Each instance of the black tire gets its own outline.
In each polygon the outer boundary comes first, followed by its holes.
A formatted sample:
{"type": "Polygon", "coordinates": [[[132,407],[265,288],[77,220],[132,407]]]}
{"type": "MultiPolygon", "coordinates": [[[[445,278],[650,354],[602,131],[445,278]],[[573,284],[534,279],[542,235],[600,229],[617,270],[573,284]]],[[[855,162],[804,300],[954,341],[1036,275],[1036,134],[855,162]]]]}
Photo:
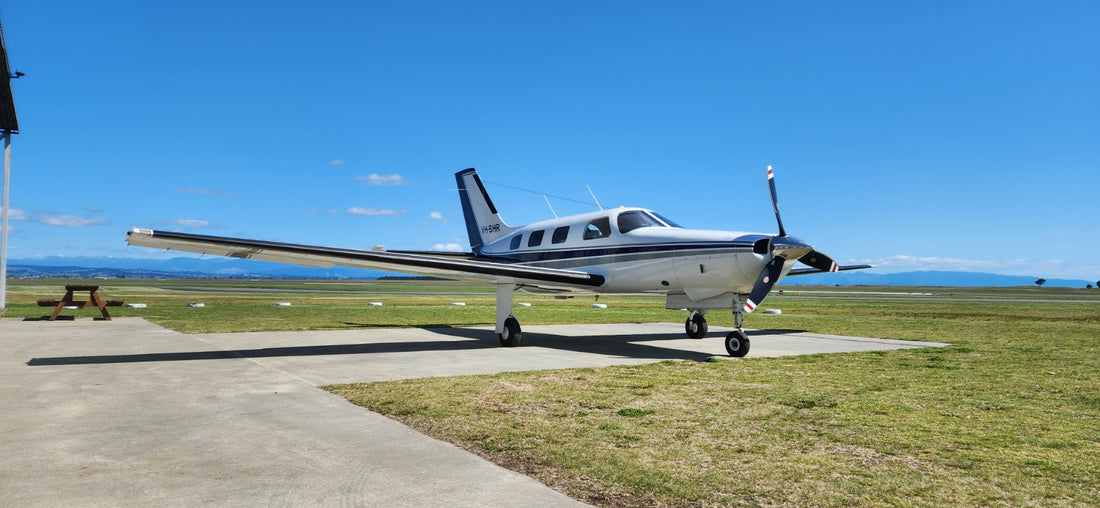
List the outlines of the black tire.
{"type": "Polygon", "coordinates": [[[509,347],[515,347],[520,343],[521,337],[521,329],[517,319],[510,316],[505,320],[503,333],[497,335],[502,346],[509,347]]]}
{"type": "Polygon", "coordinates": [[[733,357],[744,357],[749,352],[750,342],[747,336],[740,330],[732,331],[726,336],[725,345],[728,354],[733,357]]]}
{"type": "Polygon", "coordinates": [[[700,339],[705,337],[708,331],[708,325],[705,319],[701,314],[694,313],[685,321],[685,330],[688,337],[695,339],[700,339]]]}

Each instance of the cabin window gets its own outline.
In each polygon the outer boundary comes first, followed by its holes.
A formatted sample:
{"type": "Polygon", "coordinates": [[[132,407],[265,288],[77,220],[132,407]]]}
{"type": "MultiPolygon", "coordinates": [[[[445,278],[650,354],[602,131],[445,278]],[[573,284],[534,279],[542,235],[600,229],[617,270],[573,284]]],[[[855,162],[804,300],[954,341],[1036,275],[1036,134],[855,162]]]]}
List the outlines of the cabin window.
{"type": "Polygon", "coordinates": [[[541,245],[544,235],[545,231],[541,230],[531,232],[527,245],[529,247],[537,247],[541,245]]]}
{"type": "Polygon", "coordinates": [[[585,227],[584,238],[586,240],[604,238],[610,236],[610,220],[606,216],[592,221],[585,227]]]}
{"type": "Polygon", "coordinates": [[[567,238],[569,232],[570,226],[562,226],[554,230],[552,237],[552,244],[559,244],[565,242],[567,238]]]}
{"type": "Polygon", "coordinates": [[[522,234],[519,234],[512,238],[510,245],[511,250],[515,250],[519,248],[521,244],[522,238],[522,234]]]}

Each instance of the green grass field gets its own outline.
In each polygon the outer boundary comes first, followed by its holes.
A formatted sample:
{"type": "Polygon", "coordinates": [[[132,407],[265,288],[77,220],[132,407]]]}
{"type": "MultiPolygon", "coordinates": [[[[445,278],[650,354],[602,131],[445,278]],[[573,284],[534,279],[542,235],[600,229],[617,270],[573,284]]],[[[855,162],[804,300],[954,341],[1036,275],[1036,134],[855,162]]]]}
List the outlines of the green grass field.
{"type": "MultiPolygon", "coordinates": [[[[642,366],[559,370],[325,387],[354,402],[536,478],[576,498],[602,506],[821,505],[1100,506],[1100,303],[1100,291],[1047,288],[948,290],[873,288],[879,291],[953,293],[950,301],[929,301],[927,295],[889,302],[794,296],[807,289],[786,288],[784,297],[770,298],[765,306],[783,308],[782,316],[751,315],[745,326],[896,339],[943,341],[954,345],[946,348],[772,358],[660,363],[642,366]],[[1023,294],[1037,302],[983,301],[1023,294]]],[[[112,314],[140,316],[185,333],[395,326],[492,325],[494,296],[483,288],[453,284],[361,283],[333,286],[366,293],[287,293],[199,292],[164,289],[168,283],[103,281],[103,296],[148,304],[148,309],[114,308],[112,314]],[[465,294],[398,294],[394,291],[469,293],[465,294]],[[205,301],[204,309],[186,308],[188,301],[205,301]],[[276,301],[292,301],[292,307],[274,307],[276,301]],[[367,301],[384,301],[383,307],[367,307],[367,301]],[[451,301],[466,301],[467,307],[452,307],[451,301]]],[[[521,295],[535,306],[516,310],[524,324],[552,323],[684,321],[685,313],[664,310],[662,299],[638,297],[600,298],[610,309],[591,310],[591,297],[567,300],[521,295]]],[[[10,284],[8,317],[48,315],[33,303],[36,298],[59,298],[64,283],[52,280],[10,284]]],[[[280,290],[315,287],[297,282],[248,283],[280,290]]],[[[729,326],[731,318],[716,311],[708,315],[713,324],[729,326]]],[[[221,286],[241,286],[242,281],[206,283],[221,286]]],[[[96,315],[95,310],[67,311],[82,316],[96,315]]]]}

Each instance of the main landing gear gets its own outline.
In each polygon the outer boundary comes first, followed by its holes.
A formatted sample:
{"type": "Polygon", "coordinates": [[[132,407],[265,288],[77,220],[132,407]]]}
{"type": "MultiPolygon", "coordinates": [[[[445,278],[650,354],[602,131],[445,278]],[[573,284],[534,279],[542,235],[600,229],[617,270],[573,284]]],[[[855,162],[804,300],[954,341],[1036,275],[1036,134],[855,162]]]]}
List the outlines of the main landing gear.
{"type": "Polygon", "coordinates": [[[521,337],[521,330],[518,321],[514,315],[510,315],[504,322],[504,328],[502,332],[498,334],[501,345],[508,347],[514,347],[519,344],[521,337]]]}
{"type": "Polygon", "coordinates": [[[707,323],[704,317],[706,310],[693,310],[685,323],[685,330],[688,337],[695,339],[700,339],[706,336],[708,329],[707,323]]]}
{"type": "Polygon", "coordinates": [[[511,313],[515,284],[502,283],[497,285],[496,312],[496,332],[502,346],[509,347],[514,347],[519,345],[522,336],[521,329],[517,318],[511,313]]]}
{"type": "MultiPolygon", "coordinates": [[[[749,338],[742,329],[743,319],[741,304],[740,300],[735,300],[733,309],[735,330],[727,334],[724,344],[728,354],[733,357],[744,357],[749,352],[750,344],[749,338]]],[[[704,338],[709,328],[704,317],[707,309],[693,309],[685,323],[685,331],[688,337],[696,339],[704,338]]]]}

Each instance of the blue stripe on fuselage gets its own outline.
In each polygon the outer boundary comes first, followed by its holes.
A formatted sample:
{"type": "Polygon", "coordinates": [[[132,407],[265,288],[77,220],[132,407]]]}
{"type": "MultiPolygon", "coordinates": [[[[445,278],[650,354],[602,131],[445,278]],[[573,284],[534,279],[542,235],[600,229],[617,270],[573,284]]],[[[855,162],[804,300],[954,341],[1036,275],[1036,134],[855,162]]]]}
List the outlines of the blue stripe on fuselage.
{"type": "Polygon", "coordinates": [[[753,243],[742,241],[725,242],[655,244],[601,247],[597,248],[546,250],[528,250],[489,255],[480,251],[475,259],[495,262],[514,263],[559,268],[587,266],[644,259],[654,259],[692,255],[703,255],[727,252],[734,254],[752,250],[753,243]]]}

